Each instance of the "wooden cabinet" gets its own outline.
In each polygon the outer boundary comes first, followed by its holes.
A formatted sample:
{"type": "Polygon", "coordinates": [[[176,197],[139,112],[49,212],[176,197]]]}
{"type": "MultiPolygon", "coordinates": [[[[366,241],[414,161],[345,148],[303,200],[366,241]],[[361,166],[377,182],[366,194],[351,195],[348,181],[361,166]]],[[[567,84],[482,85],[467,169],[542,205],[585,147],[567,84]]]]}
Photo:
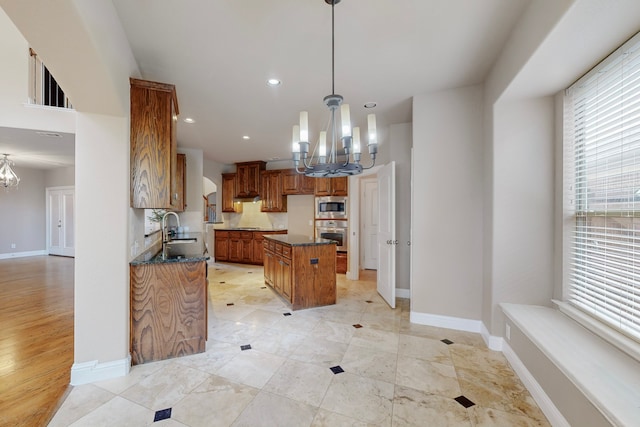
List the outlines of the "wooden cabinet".
{"type": "Polygon", "coordinates": [[[176,211],[183,212],[186,208],[186,155],[179,153],[177,155],[176,180],[176,193],[177,197],[175,203],[174,210],[176,211]]]}
{"type": "Polygon", "coordinates": [[[261,171],[261,197],[262,199],[261,212],[287,212],[287,198],[282,193],[282,174],[280,170],[261,171]]]}
{"type": "Polygon", "coordinates": [[[260,188],[261,171],[265,170],[266,166],[266,162],[260,161],[237,163],[236,178],[236,190],[235,197],[242,198],[255,197],[260,195],[261,186],[260,188]]]}
{"type": "Polygon", "coordinates": [[[336,178],[314,178],[315,182],[315,196],[348,196],[348,177],[338,177],[336,178]]]}
{"type": "Polygon", "coordinates": [[[315,179],[302,174],[297,173],[294,169],[284,169],[282,172],[282,195],[315,195],[315,179]]]}
{"type": "Polygon", "coordinates": [[[130,172],[130,204],[132,208],[175,209],[177,198],[176,190],[177,156],[177,129],[178,103],[174,85],[147,81],[130,78],[130,172]]]}
{"type": "Polygon", "coordinates": [[[286,234],[287,230],[268,231],[222,230],[214,230],[215,261],[262,265],[264,261],[264,248],[263,250],[264,235],[275,234],[286,234]]]}
{"type": "Polygon", "coordinates": [[[204,352],[207,338],[207,266],[206,261],[186,262],[155,263],[130,266],[130,351],[133,365],[204,352]]]}
{"type": "Polygon", "coordinates": [[[272,287],[284,300],[291,304],[293,310],[333,304],[336,302],[336,245],[311,245],[307,243],[299,245],[292,245],[272,240],[267,235],[263,244],[265,255],[265,283],[272,287]]]}
{"type": "Polygon", "coordinates": [[[216,230],[214,236],[214,241],[215,251],[214,253],[215,257],[215,261],[228,261],[229,257],[229,231],[224,231],[216,230]]]}
{"type": "Polygon", "coordinates": [[[236,190],[235,188],[236,184],[236,173],[222,173],[222,212],[234,212],[238,213],[242,212],[242,203],[234,203],[234,201],[236,190]]]}

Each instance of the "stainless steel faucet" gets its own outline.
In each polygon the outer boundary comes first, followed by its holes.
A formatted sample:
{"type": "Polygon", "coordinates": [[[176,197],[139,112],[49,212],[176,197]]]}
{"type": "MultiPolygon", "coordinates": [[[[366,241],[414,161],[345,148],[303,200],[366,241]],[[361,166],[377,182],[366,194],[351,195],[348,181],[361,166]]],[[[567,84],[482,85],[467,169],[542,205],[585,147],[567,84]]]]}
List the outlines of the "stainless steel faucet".
{"type": "Polygon", "coordinates": [[[180,227],[180,222],[179,217],[176,212],[170,211],[168,211],[163,215],[162,220],[162,224],[163,242],[169,241],[168,240],[167,219],[167,218],[170,214],[174,216],[175,216],[177,223],[177,227],[180,227]]]}

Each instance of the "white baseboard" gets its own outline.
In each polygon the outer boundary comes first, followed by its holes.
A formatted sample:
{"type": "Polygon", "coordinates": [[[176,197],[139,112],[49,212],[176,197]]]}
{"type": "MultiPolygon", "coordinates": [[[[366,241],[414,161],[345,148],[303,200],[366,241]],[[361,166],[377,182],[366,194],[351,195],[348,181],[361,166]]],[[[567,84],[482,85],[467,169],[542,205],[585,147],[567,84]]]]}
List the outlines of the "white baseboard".
{"type": "Polygon", "coordinates": [[[410,322],[430,326],[439,327],[470,332],[479,333],[481,332],[482,322],[478,320],[460,318],[424,313],[412,312],[410,314],[410,322]]]}
{"type": "Polygon", "coordinates": [[[47,255],[47,254],[46,250],[40,250],[38,251],[28,251],[24,252],[8,253],[0,254],[0,259],[6,259],[24,257],[47,255]]]}
{"type": "Polygon", "coordinates": [[[514,370],[534,399],[552,426],[557,427],[571,427],[569,423],[553,403],[549,397],[508,344],[507,342],[503,340],[502,351],[514,370]]]}
{"type": "Polygon", "coordinates": [[[484,323],[482,323],[482,327],[481,334],[484,341],[488,348],[495,351],[503,351],[503,346],[504,340],[502,337],[492,336],[489,332],[484,323]]]}
{"type": "Polygon", "coordinates": [[[113,378],[125,376],[129,373],[131,365],[131,358],[130,354],[127,358],[110,362],[100,363],[97,360],[88,362],[78,363],[74,363],[71,369],[71,385],[75,386],[113,378]]]}
{"type": "Polygon", "coordinates": [[[396,293],[396,297],[410,299],[410,289],[398,288],[397,287],[395,291],[396,293]]]}

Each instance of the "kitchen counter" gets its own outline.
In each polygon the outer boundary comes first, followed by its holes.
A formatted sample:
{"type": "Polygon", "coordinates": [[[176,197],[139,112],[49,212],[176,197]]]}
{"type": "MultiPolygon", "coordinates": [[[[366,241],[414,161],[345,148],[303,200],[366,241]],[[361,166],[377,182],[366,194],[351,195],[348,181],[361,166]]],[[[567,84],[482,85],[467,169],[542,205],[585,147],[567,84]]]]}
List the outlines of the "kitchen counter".
{"type": "Polygon", "coordinates": [[[221,227],[219,228],[214,228],[214,230],[225,231],[267,231],[271,232],[276,231],[286,231],[286,229],[278,229],[270,227],[221,227]]]}
{"type": "Polygon", "coordinates": [[[151,247],[131,261],[130,265],[137,265],[163,263],[188,262],[206,261],[210,258],[206,247],[203,233],[194,232],[174,235],[170,238],[169,243],[159,243],[151,247]],[[185,242],[195,239],[195,242],[185,242]]]}
{"type": "Polygon", "coordinates": [[[309,236],[301,235],[297,235],[284,234],[280,235],[265,235],[264,238],[272,240],[292,246],[305,246],[328,245],[336,245],[336,241],[332,240],[320,238],[310,238],[309,236]]]}

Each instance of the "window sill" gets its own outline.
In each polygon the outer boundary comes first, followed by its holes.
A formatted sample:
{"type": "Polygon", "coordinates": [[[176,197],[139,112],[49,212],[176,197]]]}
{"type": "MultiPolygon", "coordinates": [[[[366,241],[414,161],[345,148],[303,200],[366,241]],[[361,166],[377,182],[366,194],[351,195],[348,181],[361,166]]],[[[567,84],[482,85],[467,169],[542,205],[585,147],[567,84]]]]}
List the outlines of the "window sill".
{"type": "Polygon", "coordinates": [[[558,310],[547,307],[502,303],[501,307],[506,316],[585,396],[603,415],[615,425],[627,426],[636,425],[640,417],[640,363],[636,360],[586,329],[580,324],[558,310]]]}

